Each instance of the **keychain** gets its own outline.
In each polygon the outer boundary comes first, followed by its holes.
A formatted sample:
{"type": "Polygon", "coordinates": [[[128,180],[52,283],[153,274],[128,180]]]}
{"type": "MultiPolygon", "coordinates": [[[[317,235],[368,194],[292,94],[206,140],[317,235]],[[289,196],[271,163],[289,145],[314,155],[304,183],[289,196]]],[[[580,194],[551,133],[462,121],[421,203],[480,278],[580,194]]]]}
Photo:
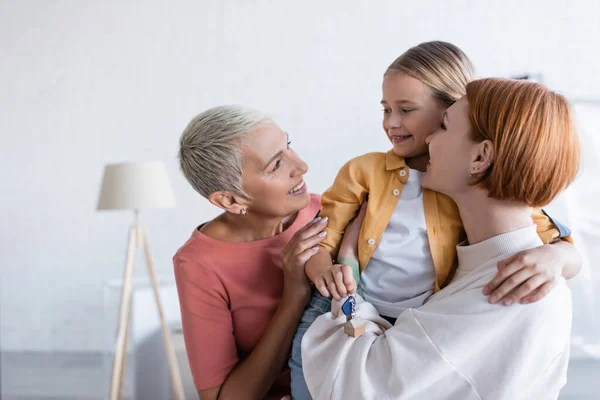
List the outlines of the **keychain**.
{"type": "Polygon", "coordinates": [[[342,312],[346,315],[347,321],[344,327],[344,332],[349,336],[357,338],[361,336],[365,333],[365,323],[361,318],[356,316],[356,301],[355,296],[351,294],[344,303],[341,308],[342,312]]]}

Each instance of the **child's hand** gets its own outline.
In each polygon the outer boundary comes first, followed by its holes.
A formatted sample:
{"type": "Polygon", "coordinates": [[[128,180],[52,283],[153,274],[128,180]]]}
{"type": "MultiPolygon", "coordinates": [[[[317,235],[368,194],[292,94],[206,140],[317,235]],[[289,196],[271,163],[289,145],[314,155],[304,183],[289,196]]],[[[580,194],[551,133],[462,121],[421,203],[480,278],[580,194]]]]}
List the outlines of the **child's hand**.
{"type": "Polygon", "coordinates": [[[339,300],[346,295],[354,293],[356,289],[356,284],[351,267],[344,264],[335,264],[327,271],[316,278],[314,282],[315,286],[323,296],[327,297],[332,296],[335,300],[339,300]]]}

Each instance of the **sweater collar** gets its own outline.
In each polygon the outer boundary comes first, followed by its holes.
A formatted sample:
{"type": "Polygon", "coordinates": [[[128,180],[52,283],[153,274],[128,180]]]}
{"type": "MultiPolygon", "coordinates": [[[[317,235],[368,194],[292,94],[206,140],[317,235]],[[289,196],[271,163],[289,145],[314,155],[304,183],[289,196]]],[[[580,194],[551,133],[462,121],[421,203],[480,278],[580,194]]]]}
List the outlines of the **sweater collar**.
{"type": "Polygon", "coordinates": [[[543,243],[537,233],[536,225],[532,225],[499,235],[473,245],[466,245],[466,241],[457,246],[457,250],[459,265],[459,269],[465,271],[472,271],[489,261],[504,255],[514,254],[524,250],[541,246],[543,243]]]}

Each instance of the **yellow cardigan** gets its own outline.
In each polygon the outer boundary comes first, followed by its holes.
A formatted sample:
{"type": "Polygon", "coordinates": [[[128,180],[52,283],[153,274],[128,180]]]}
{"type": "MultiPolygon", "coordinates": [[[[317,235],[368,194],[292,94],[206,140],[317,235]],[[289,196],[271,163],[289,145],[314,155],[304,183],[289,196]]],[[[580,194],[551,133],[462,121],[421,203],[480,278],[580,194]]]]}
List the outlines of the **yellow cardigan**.
{"type": "MultiPolygon", "coordinates": [[[[329,217],[326,239],[320,244],[335,258],[341,242],[344,230],[368,195],[368,208],[359,234],[358,252],[360,273],[364,270],[377,246],[390,220],[409,174],[409,170],[404,159],[390,151],[386,153],[369,153],[351,160],[342,167],[333,184],[322,196],[322,217],[329,217]]],[[[457,206],[448,196],[424,188],[423,193],[424,209],[429,243],[437,278],[434,290],[437,291],[450,282],[457,265],[456,246],[463,235],[463,226],[457,206]]],[[[537,227],[538,234],[544,243],[549,243],[559,236],[559,231],[549,218],[539,209],[535,209],[532,215],[533,220],[537,227]]]]}

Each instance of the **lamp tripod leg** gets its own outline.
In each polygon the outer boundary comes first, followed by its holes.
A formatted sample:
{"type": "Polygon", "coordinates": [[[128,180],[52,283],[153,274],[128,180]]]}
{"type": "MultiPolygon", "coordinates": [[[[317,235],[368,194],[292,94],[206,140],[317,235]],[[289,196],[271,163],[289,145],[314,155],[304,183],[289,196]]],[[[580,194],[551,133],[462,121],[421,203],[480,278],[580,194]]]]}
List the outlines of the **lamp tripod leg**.
{"type": "Polygon", "coordinates": [[[141,239],[144,250],[148,272],[160,320],[162,334],[172,382],[172,389],[176,400],[185,400],[185,395],[183,385],[174,347],[170,330],[167,323],[161,303],[159,290],[153,263],[151,256],[145,231],[141,230],[141,239]]]}
{"type": "Polygon", "coordinates": [[[138,244],[138,230],[137,226],[133,226],[129,232],[129,236],[125,269],[124,273],[118,322],[118,329],[115,346],[115,353],[113,362],[110,392],[110,400],[119,400],[122,398],[124,375],[128,337],[131,304],[132,292],[132,282],[135,263],[135,255],[138,244]]]}

